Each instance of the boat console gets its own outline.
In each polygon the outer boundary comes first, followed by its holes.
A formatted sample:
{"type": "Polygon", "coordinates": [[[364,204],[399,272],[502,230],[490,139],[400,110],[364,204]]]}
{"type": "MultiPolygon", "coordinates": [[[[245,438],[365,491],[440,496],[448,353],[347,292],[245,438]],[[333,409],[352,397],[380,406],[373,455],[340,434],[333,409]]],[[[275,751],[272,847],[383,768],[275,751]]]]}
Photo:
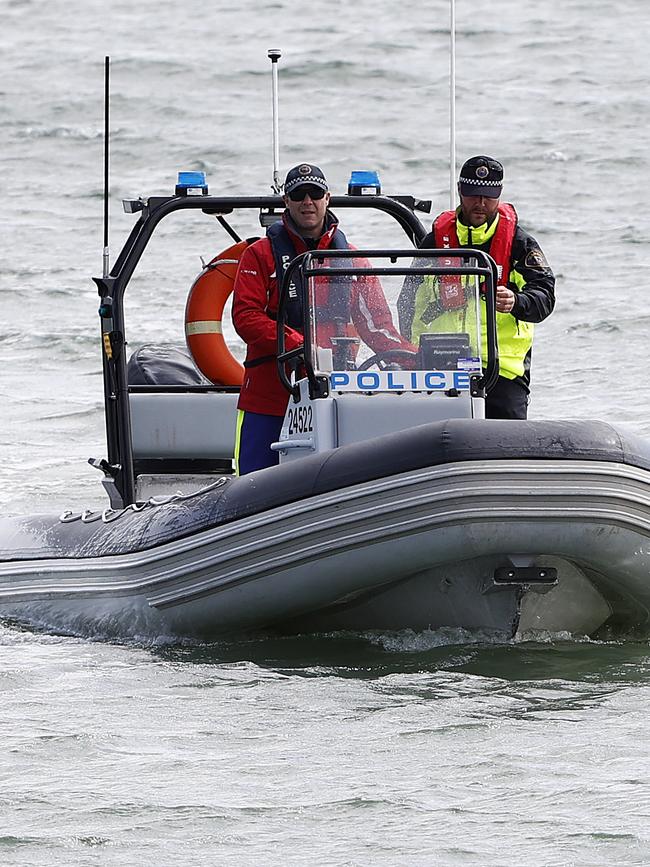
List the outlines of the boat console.
{"type": "Polygon", "coordinates": [[[271,446],[280,453],[280,462],[357,442],[434,421],[459,418],[484,418],[485,394],[498,377],[494,306],[496,269],[493,260],[480,250],[462,249],[449,256],[450,250],[374,250],[331,250],[305,253],[292,262],[284,277],[278,315],[278,374],[291,395],[279,441],[271,446]],[[292,304],[301,308],[304,345],[289,352],[285,346],[285,331],[292,304]],[[374,321],[369,298],[389,313],[381,323],[374,321]],[[430,313],[417,310],[416,300],[425,295],[430,313]],[[487,317],[486,340],[481,339],[481,319],[487,317]],[[351,309],[356,299],[358,330],[351,309]],[[297,304],[291,300],[296,292],[301,296],[297,304]],[[374,351],[377,342],[384,348],[374,351]]]}

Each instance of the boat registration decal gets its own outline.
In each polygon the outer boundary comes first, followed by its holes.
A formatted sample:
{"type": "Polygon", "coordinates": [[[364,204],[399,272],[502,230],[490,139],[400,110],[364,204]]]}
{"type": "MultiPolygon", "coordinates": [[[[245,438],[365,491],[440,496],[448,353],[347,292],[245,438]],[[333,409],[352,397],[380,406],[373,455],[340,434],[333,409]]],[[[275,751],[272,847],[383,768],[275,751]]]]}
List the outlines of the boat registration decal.
{"type": "Polygon", "coordinates": [[[470,372],[464,370],[425,371],[334,371],[329,374],[331,391],[345,391],[368,392],[412,391],[443,392],[453,388],[459,391],[468,391],[470,387],[470,372]]]}
{"type": "Polygon", "coordinates": [[[313,411],[311,406],[298,406],[289,408],[288,413],[288,435],[300,433],[313,432],[313,411]]]}

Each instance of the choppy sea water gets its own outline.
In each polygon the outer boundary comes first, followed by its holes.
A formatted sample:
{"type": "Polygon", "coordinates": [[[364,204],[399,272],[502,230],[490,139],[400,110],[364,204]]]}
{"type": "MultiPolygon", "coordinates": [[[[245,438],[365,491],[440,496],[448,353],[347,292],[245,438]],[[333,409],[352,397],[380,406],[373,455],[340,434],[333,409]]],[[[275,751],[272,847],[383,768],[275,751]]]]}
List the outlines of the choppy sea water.
{"type": "MultiPolygon", "coordinates": [[[[548,865],[650,864],[649,648],[647,641],[574,642],[562,635],[509,645],[457,632],[322,636],[204,646],[120,645],[20,631],[1,628],[0,864],[21,865],[142,863],[548,865]]],[[[435,211],[448,206],[448,7],[446,2],[263,3],[141,2],[3,0],[0,34],[0,227],[0,508],[5,515],[103,503],[97,475],[84,461],[105,454],[96,293],[89,277],[101,273],[103,57],[112,56],[111,249],[114,257],[132,222],[119,208],[120,198],[171,191],[178,169],[205,169],[214,193],[268,193],[272,176],[270,77],[267,48],[281,48],[281,167],[309,158],[324,167],[336,192],[343,192],[351,168],[377,168],[385,190],[433,198],[435,211]]],[[[649,169],[650,65],[645,45],[650,13],[645,0],[619,3],[496,0],[482,6],[457,0],[457,138],[459,159],[481,151],[503,158],[508,192],[524,224],[537,236],[558,276],[558,307],[536,333],[531,418],[602,418],[650,435],[645,363],[649,329],[650,217],[644,201],[649,169]]],[[[199,265],[170,250],[164,234],[145,260],[130,312],[143,337],[182,341],[182,302],[199,265]]],[[[359,245],[385,228],[352,224],[350,235],[359,245]]],[[[225,245],[216,233],[199,239],[208,257],[225,245]]]]}

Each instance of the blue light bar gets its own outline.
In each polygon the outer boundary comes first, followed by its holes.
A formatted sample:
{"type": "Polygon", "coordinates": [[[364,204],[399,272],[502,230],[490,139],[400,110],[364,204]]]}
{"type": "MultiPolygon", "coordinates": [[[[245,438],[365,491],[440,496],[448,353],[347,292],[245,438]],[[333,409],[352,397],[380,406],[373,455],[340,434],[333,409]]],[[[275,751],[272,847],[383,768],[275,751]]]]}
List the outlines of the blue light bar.
{"type": "Polygon", "coordinates": [[[208,195],[208,187],[205,172],[201,171],[182,171],[178,173],[178,181],[175,188],[175,194],[181,196],[185,196],[208,195]]]}
{"type": "Polygon", "coordinates": [[[378,173],[374,171],[352,171],[348,185],[348,195],[381,195],[381,186],[378,173]]]}

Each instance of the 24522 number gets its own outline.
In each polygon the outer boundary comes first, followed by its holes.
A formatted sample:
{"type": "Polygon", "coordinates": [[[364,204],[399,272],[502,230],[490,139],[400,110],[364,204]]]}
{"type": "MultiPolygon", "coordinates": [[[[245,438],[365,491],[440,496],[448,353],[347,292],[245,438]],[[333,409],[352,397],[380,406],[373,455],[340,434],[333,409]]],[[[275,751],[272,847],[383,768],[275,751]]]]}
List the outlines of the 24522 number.
{"type": "Polygon", "coordinates": [[[313,431],[313,410],[311,406],[298,406],[289,408],[288,425],[288,431],[289,435],[300,433],[304,433],[313,431]]]}

